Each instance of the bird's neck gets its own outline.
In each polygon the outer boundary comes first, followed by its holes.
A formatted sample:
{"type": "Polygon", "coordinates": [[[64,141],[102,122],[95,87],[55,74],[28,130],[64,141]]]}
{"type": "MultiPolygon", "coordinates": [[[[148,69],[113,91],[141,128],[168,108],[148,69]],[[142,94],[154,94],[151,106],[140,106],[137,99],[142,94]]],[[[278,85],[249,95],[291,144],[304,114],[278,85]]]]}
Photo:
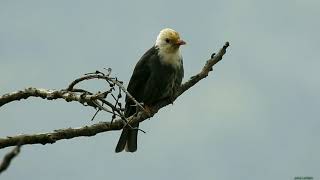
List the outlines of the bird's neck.
{"type": "Polygon", "coordinates": [[[182,57],[179,48],[175,49],[158,48],[158,54],[160,58],[160,62],[167,65],[171,65],[176,68],[181,66],[182,64],[182,57]]]}

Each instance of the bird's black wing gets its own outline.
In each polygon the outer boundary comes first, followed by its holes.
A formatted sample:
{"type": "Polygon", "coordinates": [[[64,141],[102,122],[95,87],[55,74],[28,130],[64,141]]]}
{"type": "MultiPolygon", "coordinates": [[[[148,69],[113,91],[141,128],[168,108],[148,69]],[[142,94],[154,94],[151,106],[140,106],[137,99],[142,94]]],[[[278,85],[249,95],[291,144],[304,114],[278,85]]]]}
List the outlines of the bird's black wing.
{"type": "MultiPolygon", "coordinates": [[[[141,58],[136,65],[128,85],[127,90],[138,102],[143,102],[144,98],[144,89],[147,82],[150,77],[151,74],[150,63],[157,54],[157,50],[154,46],[148,50],[141,58]]],[[[134,103],[127,95],[126,99],[125,116],[128,117],[134,114],[136,110],[136,108],[134,103]]]]}
{"type": "MultiPolygon", "coordinates": [[[[150,63],[153,59],[156,54],[157,56],[157,49],[154,47],[152,47],[144,54],[138,62],[135,67],[127,88],[127,91],[139,102],[143,102],[145,84],[146,84],[151,74],[150,63]]],[[[132,152],[136,151],[137,147],[137,138],[138,130],[134,129],[130,129],[132,128],[126,126],[123,130],[120,137],[117,145],[115,150],[116,152],[120,152],[124,149],[126,148],[126,151],[132,152]]],[[[129,117],[135,113],[136,111],[136,107],[134,102],[127,96],[126,95],[125,116],[125,117],[129,117]]],[[[138,122],[137,124],[133,124],[132,127],[134,127],[138,128],[139,124],[138,122]]]]}

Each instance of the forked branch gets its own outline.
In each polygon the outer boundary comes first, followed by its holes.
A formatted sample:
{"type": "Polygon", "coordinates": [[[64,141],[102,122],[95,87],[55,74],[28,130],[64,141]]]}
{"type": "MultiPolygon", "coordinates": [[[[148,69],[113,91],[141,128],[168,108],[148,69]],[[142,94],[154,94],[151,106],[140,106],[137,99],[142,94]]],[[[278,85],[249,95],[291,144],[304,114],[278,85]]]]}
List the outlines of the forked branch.
{"type": "MultiPolygon", "coordinates": [[[[60,129],[49,133],[23,135],[11,136],[13,137],[0,138],[0,149],[11,146],[15,146],[19,144],[23,145],[28,144],[43,144],[54,143],[59,140],[85,136],[93,136],[99,133],[115,130],[121,130],[126,123],[123,119],[123,115],[121,112],[121,108],[112,104],[107,107],[109,107],[111,112],[115,112],[120,118],[116,119],[112,122],[100,122],[93,125],[77,128],[60,129]]],[[[58,91],[54,90],[48,90],[32,88],[25,89],[25,90],[7,94],[0,97],[0,107],[5,104],[10,102],[27,98],[32,96],[39,97],[50,100],[61,98],[67,101],[77,101],[84,105],[99,108],[93,100],[98,101],[105,98],[110,92],[108,91],[96,93],[95,94],[81,89],[75,89],[74,86],[78,83],[84,80],[93,79],[97,78],[106,80],[109,83],[113,84],[112,87],[116,85],[117,86],[130,97],[129,94],[122,85],[123,84],[115,79],[110,79],[109,74],[106,75],[97,73],[87,75],[87,79],[83,78],[77,80],[70,84],[67,89],[58,91]]],[[[158,102],[152,109],[154,110],[151,114],[144,111],[140,111],[136,114],[126,119],[129,125],[137,122],[141,122],[148,118],[149,118],[156,114],[161,108],[170,104],[177,98],[194,85],[204,78],[208,76],[209,72],[212,71],[213,66],[221,60],[229,45],[227,41],[224,46],[219,51],[217,54],[213,54],[199,73],[192,77],[180,87],[173,98],[158,102]]],[[[139,102],[135,101],[137,106],[140,106],[139,102]]]]}

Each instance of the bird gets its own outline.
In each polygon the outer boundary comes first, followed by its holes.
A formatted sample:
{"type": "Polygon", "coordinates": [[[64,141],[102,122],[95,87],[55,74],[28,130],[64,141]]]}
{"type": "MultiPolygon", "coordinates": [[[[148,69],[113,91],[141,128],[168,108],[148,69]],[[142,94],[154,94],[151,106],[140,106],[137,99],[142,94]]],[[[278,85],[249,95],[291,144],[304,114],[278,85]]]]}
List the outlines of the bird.
{"type": "MultiPolygon", "coordinates": [[[[180,36],[178,32],[170,28],[166,28],[161,30],[157,37],[154,45],[147,51],[144,54],[137,63],[134,69],[126,90],[139,102],[143,104],[144,108],[150,110],[150,108],[158,102],[165,99],[171,99],[181,85],[184,74],[183,59],[180,50],[180,46],[186,44],[186,42],[180,38],[180,36]]],[[[139,123],[130,125],[132,127],[125,126],[122,131],[115,150],[116,153],[120,152],[124,150],[127,152],[135,152],[137,149],[137,139],[139,123]]],[[[137,106],[130,97],[126,96],[125,101],[124,117],[129,117],[135,114],[138,110],[137,106]]]]}

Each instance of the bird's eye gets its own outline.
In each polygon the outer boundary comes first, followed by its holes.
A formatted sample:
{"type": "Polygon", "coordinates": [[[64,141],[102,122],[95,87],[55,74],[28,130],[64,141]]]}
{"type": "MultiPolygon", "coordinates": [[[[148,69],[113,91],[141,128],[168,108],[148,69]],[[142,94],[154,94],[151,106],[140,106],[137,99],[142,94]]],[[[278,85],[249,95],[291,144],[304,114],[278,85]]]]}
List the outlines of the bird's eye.
{"type": "Polygon", "coordinates": [[[166,38],[165,40],[168,44],[170,41],[170,39],[166,38]]]}

